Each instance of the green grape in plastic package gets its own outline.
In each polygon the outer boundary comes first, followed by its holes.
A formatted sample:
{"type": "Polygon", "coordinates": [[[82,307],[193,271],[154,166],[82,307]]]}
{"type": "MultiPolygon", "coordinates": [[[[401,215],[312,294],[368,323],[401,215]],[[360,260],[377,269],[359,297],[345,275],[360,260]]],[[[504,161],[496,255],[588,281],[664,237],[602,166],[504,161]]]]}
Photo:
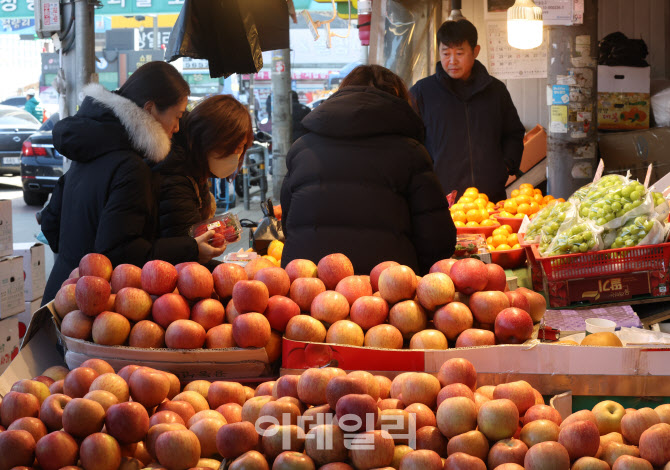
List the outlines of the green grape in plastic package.
{"type": "MultiPolygon", "coordinates": [[[[559,225],[564,222],[567,216],[566,213],[573,205],[569,202],[557,202],[544,208],[535,215],[528,225],[524,238],[524,243],[539,243],[542,230],[547,224],[556,222],[559,225]]],[[[557,226],[554,235],[558,229],[557,226]]]]}
{"type": "Polygon", "coordinates": [[[651,194],[645,189],[644,185],[635,180],[626,181],[622,184],[612,184],[592,192],[581,202],[579,210],[580,217],[587,218],[607,230],[619,228],[632,218],[651,213],[654,206],[651,194]]]}
{"type": "Polygon", "coordinates": [[[629,220],[621,227],[606,234],[604,238],[605,247],[614,249],[645,245],[652,245],[662,243],[665,241],[667,234],[667,228],[655,218],[652,214],[638,216],[629,220]]]}
{"type": "Polygon", "coordinates": [[[602,238],[603,228],[596,225],[593,221],[577,217],[569,223],[564,224],[548,246],[544,250],[540,249],[540,253],[544,256],[553,256],[569,254],[584,253],[603,249],[604,245],[602,238]]]}
{"type": "Polygon", "coordinates": [[[653,200],[654,206],[654,210],[656,214],[656,219],[664,223],[666,222],[670,213],[670,205],[662,193],[653,191],[650,190],[653,200]]]}
{"type": "Polygon", "coordinates": [[[541,233],[539,241],[539,248],[540,252],[548,249],[555,236],[567,227],[571,226],[578,218],[577,207],[573,204],[569,202],[561,203],[563,207],[557,207],[553,218],[547,220],[542,224],[541,233]]]}

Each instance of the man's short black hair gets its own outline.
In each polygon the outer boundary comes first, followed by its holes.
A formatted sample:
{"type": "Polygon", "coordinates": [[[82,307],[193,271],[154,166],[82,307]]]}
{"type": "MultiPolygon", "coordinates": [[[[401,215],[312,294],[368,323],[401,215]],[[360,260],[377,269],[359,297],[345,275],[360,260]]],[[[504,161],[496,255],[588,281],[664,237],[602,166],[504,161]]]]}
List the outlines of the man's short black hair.
{"type": "Polygon", "coordinates": [[[448,47],[458,46],[467,41],[470,45],[472,49],[476,48],[478,37],[477,29],[472,23],[465,19],[461,19],[457,21],[447,21],[442,24],[437,33],[438,48],[440,43],[441,43],[448,47]]]}

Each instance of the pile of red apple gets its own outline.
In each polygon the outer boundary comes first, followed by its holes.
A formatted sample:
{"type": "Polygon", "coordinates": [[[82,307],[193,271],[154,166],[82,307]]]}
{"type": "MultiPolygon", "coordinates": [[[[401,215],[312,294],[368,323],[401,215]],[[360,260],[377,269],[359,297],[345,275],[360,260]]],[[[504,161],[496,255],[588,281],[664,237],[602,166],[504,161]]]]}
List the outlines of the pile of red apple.
{"type": "Polygon", "coordinates": [[[449,345],[459,347],[521,343],[532,337],[533,323],[541,320],[546,308],[543,296],[524,287],[508,292],[505,272],[500,266],[471,259],[438,261],[425,277],[417,277],[411,268],[389,260],[376,266],[369,275],[355,275],[351,261],[343,254],[330,254],[316,263],[303,259],[293,260],[283,270],[262,257],[254,259],[244,267],[234,264],[221,264],[211,273],[199,263],[183,263],[175,266],[163,261],[150,261],[141,268],[126,264],[112,268],[110,261],[101,254],[87,254],[64,284],[54,300],[55,311],[63,318],[60,332],[67,336],[111,346],[122,345],[143,348],[195,349],[200,348],[265,347],[272,362],[280,356],[282,335],[293,340],[398,349],[406,346],[413,349],[447,349],[449,345]]]}
{"type": "Polygon", "coordinates": [[[0,402],[0,470],[59,469],[109,470],[150,468],[171,470],[218,469],[225,458],[230,470],[388,469],[415,470],[511,470],[525,468],[529,470],[637,470],[670,469],[670,406],[626,410],[616,402],[606,401],[562,419],[557,410],[544,404],[543,397],[525,381],[478,387],[475,368],[465,359],[451,359],[443,364],[436,376],[420,372],[403,373],[392,379],[362,371],[349,372],[330,367],[308,369],[300,375],[285,375],[274,381],[261,383],[255,390],[235,382],[194,381],[181,388],[176,375],[133,364],[115,372],[107,362],[93,358],[70,372],[58,366],[31,380],[19,380],[0,402]]]}

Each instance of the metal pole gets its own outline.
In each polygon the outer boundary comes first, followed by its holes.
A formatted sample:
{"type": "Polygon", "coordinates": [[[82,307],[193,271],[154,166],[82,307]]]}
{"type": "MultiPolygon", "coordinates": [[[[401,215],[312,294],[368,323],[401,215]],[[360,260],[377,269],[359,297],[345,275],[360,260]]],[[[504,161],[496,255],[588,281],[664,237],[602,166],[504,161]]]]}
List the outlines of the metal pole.
{"type": "Polygon", "coordinates": [[[272,51],[272,147],[273,161],[272,165],[273,179],[273,198],[275,202],[279,201],[282,183],[287,171],[286,164],[286,156],[291,145],[292,127],[292,115],[290,94],[291,88],[290,55],[290,49],[272,51]]]}
{"type": "Polygon", "coordinates": [[[548,193],[556,197],[567,198],[577,189],[592,180],[596,164],[597,146],[597,30],[598,0],[585,0],[583,24],[570,26],[553,26],[549,31],[548,83],[552,88],[552,102],[550,106],[547,145],[547,169],[548,193]],[[560,99],[566,89],[569,93],[566,101],[560,99]]]}
{"type": "Polygon", "coordinates": [[[153,15],[153,50],[159,50],[161,41],[160,42],[159,36],[158,19],[158,15],[156,14],[157,15],[153,15]]]}
{"type": "Polygon", "coordinates": [[[77,105],[81,102],[80,96],[83,87],[91,81],[91,77],[95,72],[94,33],[94,9],[92,4],[87,0],[75,0],[75,33],[76,75],[76,85],[77,105]]]}

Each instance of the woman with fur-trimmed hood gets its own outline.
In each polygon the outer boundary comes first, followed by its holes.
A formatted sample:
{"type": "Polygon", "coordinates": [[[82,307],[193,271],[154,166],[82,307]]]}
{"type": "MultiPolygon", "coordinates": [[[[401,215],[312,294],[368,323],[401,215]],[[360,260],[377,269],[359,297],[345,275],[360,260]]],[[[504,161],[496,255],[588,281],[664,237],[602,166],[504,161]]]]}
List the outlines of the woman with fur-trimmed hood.
{"type": "Polygon", "coordinates": [[[85,98],[76,114],[57,123],[53,131],[54,147],[73,162],[68,172],[59,180],[49,204],[42,213],[41,228],[51,248],[58,256],[48,280],[42,303],[46,304],[54,298],[62,283],[78,265],[81,258],[88,253],[101,253],[108,257],[114,266],[125,263],[141,266],[151,259],[161,259],[175,264],[188,261],[206,262],[222,253],[223,249],[214,248],[206,243],[213,233],[206,233],[196,239],[186,236],[155,239],[158,232],[157,191],[147,162],[157,163],[163,160],[170,151],[172,135],[179,130],[179,120],[185,110],[189,93],[189,86],[173,66],[159,61],[148,63],[139,68],[117,92],[110,92],[95,83],[84,88],[85,98]]]}

